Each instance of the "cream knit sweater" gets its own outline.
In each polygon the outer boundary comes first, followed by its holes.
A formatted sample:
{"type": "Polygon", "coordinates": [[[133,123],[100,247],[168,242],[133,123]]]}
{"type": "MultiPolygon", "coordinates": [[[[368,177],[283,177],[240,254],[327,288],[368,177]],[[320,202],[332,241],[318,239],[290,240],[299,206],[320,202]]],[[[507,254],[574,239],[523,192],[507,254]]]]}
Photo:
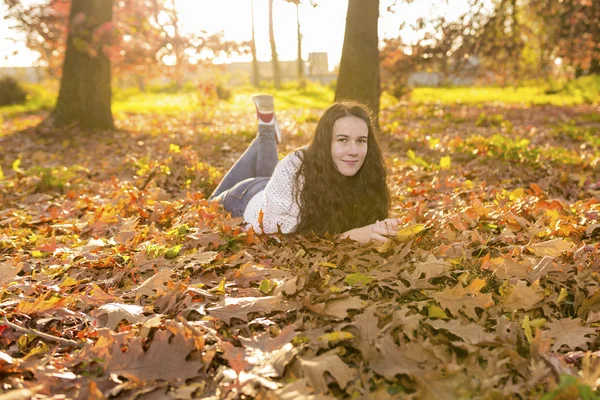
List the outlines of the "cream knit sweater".
{"type": "MultiPolygon", "coordinates": [[[[244,220],[253,226],[256,233],[262,233],[259,222],[259,214],[262,209],[263,212],[263,227],[264,233],[277,233],[279,224],[282,233],[292,233],[298,224],[300,211],[299,206],[295,198],[296,174],[302,163],[301,154],[301,150],[299,149],[283,158],[277,165],[265,189],[253,196],[247,205],[244,214],[244,220]]],[[[303,180],[301,179],[297,188],[298,192],[302,190],[303,180]]]]}

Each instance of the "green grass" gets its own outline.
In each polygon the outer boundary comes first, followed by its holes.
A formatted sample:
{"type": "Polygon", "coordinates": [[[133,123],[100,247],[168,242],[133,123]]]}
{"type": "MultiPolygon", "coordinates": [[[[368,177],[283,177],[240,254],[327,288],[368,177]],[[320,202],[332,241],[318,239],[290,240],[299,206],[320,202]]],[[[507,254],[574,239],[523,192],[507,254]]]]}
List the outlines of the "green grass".
{"type": "MultiPolygon", "coordinates": [[[[257,92],[265,92],[275,96],[277,110],[298,109],[325,109],[334,99],[334,90],[330,87],[310,83],[305,89],[301,89],[294,83],[286,83],[280,91],[266,85],[258,90],[250,86],[232,87],[232,95],[229,100],[209,103],[204,106],[193,84],[187,84],[184,89],[179,91],[154,89],[142,94],[136,89],[114,90],[112,108],[115,113],[125,113],[148,114],[152,113],[173,114],[198,111],[206,107],[210,109],[220,109],[230,111],[247,111],[251,105],[250,95],[257,92]]],[[[473,104],[498,102],[512,104],[539,105],[543,104],[556,105],[573,105],[600,102],[600,77],[583,77],[566,84],[561,88],[549,90],[544,86],[512,88],[486,87],[420,88],[414,88],[409,101],[416,104],[431,103],[451,104],[456,103],[473,104]]],[[[26,104],[0,107],[0,119],[21,114],[52,109],[56,99],[57,85],[25,85],[29,95],[26,104]]],[[[395,104],[397,100],[384,92],[381,99],[381,107],[385,108],[395,104]]],[[[590,119],[595,122],[598,116],[592,115],[590,119]]]]}
{"type": "MultiPolygon", "coordinates": [[[[545,94],[545,88],[541,87],[498,88],[494,87],[489,88],[481,87],[455,87],[451,88],[417,88],[413,90],[411,97],[411,101],[418,103],[432,103],[439,102],[445,104],[456,103],[473,104],[498,102],[512,104],[543,105],[575,105],[589,102],[589,99],[581,93],[567,93],[545,94]]],[[[594,101],[598,102],[597,95],[594,101]]]]}

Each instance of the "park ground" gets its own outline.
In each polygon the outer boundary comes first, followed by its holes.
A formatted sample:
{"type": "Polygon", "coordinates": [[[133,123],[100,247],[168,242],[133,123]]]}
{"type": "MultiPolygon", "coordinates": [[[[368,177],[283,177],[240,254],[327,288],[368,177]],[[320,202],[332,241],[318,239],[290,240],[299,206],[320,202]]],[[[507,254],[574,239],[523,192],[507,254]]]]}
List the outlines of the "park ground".
{"type": "MultiPolygon", "coordinates": [[[[360,399],[391,399],[400,396],[429,399],[484,398],[598,398],[599,357],[600,303],[600,130],[599,96],[583,89],[598,83],[592,80],[578,89],[554,92],[541,88],[456,88],[416,89],[407,101],[383,95],[380,128],[392,195],[392,214],[403,221],[398,237],[384,244],[363,245],[330,237],[263,235],[240,231],[236,221],[205,199],[254,136],[256,123],[250,99],[251,89],[234,90],[229,101],[204,100],[193,91],[115,92],[113,106],[117,130],[94,132],[69,127],[58,130],[43,123],[54,97],[40,86],[26,105],[0,108],[0,306],[4,323],[0,322],[0,363],[6,390],[22,390],[23,397],[64,394],[71,398],[161,398],[360,399]]],[[[321,112],[333,99],[332,89],[314,85],[303,91],[292,86],[275,93],[278,119],[285,135],[281,156],[308,142],[321,112]]]]}

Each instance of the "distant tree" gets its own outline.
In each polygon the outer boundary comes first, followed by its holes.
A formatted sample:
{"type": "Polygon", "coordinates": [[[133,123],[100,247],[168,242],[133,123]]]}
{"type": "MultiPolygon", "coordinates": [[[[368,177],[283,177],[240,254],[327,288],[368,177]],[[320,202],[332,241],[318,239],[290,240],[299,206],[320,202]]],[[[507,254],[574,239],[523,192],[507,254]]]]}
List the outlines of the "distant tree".
{"type": "Polygon", "coordinates": [[[300,19],[299,8],[300,4],[303,0],[284,0],[289,3],[295,4],[296,8],[297,30],[297,76],[300,88],[304,88],[306,85],[304,70],[304,62],[302,58],[302,39],[300,19]]]}
{"type": "Polygon", "coordinates": [[[73,0],[70,12],[68,37],[59,94],[56,106],[51,117],[55,126],[62,126],[74,123],[86,128],[100,128],[109,129],[114,127],[111,109],[111,67],[110,60],[105,51],[110,44],[114,33],[112,21],[113,0],[73,0]]]}
{"type": "Polygon", "coordinates": [[[250,0],[251,4],[251,24],[252,32],[250,45],[252,57],[252,72],[253,70],[252,79],[253,84],[257,89],[260,85],[260,73],[256,49],[255,30],[254,7],[254,0],[250,0]]]}
{"type": "Polygon", "coordinates": [[[335,96],[335,100],[353,100],[363,103],[371,108],[376,117],[379,112],[380,81],[379,68],[378,33],[379,0],[349,0],[347,14],[344,40],[335,96]]]}
{"type": "Polygon", "coordinates": [[[269,34],[271,51],[272,59],[273,73],[274,85],[276,89],[281,89],[281,75],[276,46],[275,40],[273,18],[273,0],[269,0],[269,34]]]}
{"type": "MultiPolygon", "coordinates": [[[[174,79],[183,74],[186,68],[194,68],[195,63],[211,58],[218,53],[247,53],[250,43],[240,43],[224,40],[222,33],[208,34],[203,31],[182,34],[179,24],[175,0],[120,0],[113,3],[114,25],[116,32],[123,39],[107,50],[112,62],[114,76],[136,77],[142,89],[144,80],[159,75],[172,74],[174,79]],[[175,59],[176,68],[166,67],[163,61],[169,59],[175,59]]],[[[68,20],[71,0],[39,0],[34,2],[22,0],[2,0],[7,6],[7,17],[16,22],[15,29],[24,35],[28,48],[40,53],[41,64],[47,66],[51,76],[60,77],[66,46],[68,20]]]]}

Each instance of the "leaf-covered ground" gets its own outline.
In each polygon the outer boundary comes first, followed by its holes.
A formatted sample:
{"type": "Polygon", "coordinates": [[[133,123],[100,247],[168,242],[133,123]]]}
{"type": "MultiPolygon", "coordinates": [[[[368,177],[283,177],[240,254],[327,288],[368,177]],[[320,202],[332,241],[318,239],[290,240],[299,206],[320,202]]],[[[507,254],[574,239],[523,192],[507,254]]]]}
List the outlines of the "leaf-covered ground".
{"type": "MultiPolygon", "coordinates": [[[[37,126],[44,114],[5,118],[0,135],[0,367],[1,392],[13,399],[45,398],[214,399],[381,399],[596,398],[599,382],[600,280],[600,110],[596,106],[399,105],[383,111],[381,125],[393,196],[393,213],[404,222],[397,238],[385,244],[362,245],[333,238],[290,236],[260,236],[245,232],[206,197],[255,134],[253,113],[220,112],[171,116],[129,114],[118,120],[118,132],[93,132],[37,126]]],[[[278,117],[288,135],[282,155],[308,141],[320,111],[282,111],[278,117]]]]}

